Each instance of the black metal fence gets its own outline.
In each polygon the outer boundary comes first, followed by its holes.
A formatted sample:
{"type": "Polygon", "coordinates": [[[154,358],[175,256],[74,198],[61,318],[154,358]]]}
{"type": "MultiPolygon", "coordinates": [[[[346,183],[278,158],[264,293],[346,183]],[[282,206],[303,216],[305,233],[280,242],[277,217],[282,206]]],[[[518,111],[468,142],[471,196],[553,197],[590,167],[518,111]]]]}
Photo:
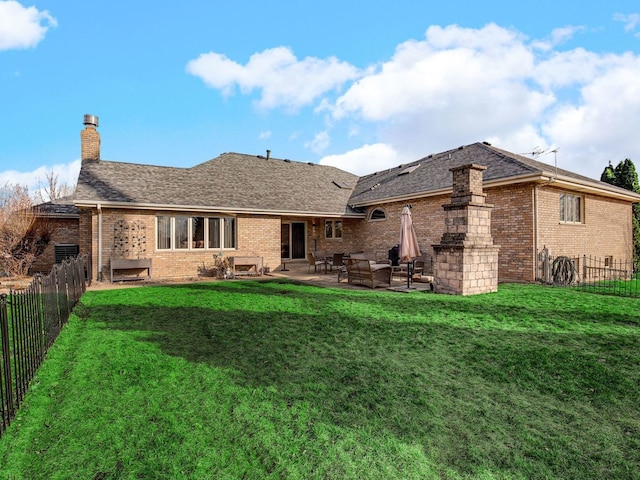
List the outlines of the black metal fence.
{"type": "Polygon", "coordinates": [[[598,257],[590,255],[572,256],[552,256],[546,248],[538,253],[538,268],[537,281],[558,286],[569,286],[590,292],[635,297],[640,297],[640,274],[634,270],[633,260],[616,259],[612,257],[598,257]]]}
{"type": "Polygon", "coordinates": [[[14,418],[26,394],[29,385],[46,354],[67,321],[73,308],[79,300],[91,278],[89,256],[78,256],[55,265],[47,276],[36,275],[28,287],[0,295],[0,438],[14,418]]]}

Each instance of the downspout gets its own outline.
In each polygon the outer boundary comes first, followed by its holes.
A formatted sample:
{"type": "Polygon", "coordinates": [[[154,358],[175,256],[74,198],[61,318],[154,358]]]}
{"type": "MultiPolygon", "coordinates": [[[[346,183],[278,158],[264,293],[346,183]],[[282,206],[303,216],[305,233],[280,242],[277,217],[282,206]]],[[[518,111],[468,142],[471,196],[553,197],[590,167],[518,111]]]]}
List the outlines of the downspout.
{"type": "Polygon", "coordinates": [[[538,185],[534,185],[533,194],[533,202],[534,206],[533,211],[533,233],[534,237],[533,242],[534,247],[533,252],[533,272],[534,282],[537,278],[538,268],[537,262],[538,244],[539,238],[538,213],[538,185]]]}
{"type": "Polygon", "coordinates": [[[99,203],[97,204],[98,216],[98,281],[103,281],[103,272],[102,249],[102,211],[101,204],[99,203]]]}

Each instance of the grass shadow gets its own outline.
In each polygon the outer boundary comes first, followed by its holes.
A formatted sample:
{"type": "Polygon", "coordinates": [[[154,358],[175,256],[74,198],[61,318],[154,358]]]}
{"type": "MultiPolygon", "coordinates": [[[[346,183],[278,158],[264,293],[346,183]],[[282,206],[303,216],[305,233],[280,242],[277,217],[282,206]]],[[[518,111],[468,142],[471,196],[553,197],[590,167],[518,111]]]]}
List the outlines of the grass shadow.
{"type": "MultiPolygon", "coordinates": [[[[565,432],[583,453],[570,452],[560,456],[549,472],[557,473],[585,461],[584,452],[596,451],[606,440],[594,434],[577,439],[577,432],[586,433],[587,425],[609,416],[608,411],[621,405],[640,405],[637,368],[628,360],[638,358],[637,318],[610,312],[598,324],[595,310],[561,302],[564,297],[550,297],[546,302],[559,308],[542,314],[536,305],[499,296],[471,299],[431,295],[398,295],[387,292],[356,292],[297,285],[290,282],[232,282],[174,287],[158,287],[156,295],[97,293],[86,304],[88,320],[103,323],[105,328],[140,332],[139,339],[157,345],[164,353],[228,372],[240,386],[269,389],[282,405],[311,404],[322,421],[347,428],[387,431],[408,444],[421,444],[440,461],[469,476],[483,467],[499,469],[518,461],[518,456],[540,456],[539,448],[563,449],[565,440],[558,432],[565,432]],[[583,418],[570,417],[571,409],[582,412],[583,418]],[[172,299],[167,288],[182,292],[172,299]],[[567,430],[569,420],[577,430],[567,430]],[[564,327],[569,319],[575,327],[564,327]]],[[[631,438],[622,450],[630,449],[631,438]]]]}

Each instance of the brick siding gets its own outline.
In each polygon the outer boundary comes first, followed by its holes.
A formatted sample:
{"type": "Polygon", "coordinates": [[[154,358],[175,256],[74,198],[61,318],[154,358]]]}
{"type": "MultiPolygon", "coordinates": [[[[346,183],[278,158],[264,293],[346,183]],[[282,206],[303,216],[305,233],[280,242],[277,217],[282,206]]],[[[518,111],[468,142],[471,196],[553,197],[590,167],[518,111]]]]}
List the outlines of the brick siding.
{"type": "Polygon", "coordinates": [[[77,219],[48,218],[46,221],[50,226],[52,232],[52,236],[49,243],[42,254],[37,257],[31,268],[31,273],[49,273],[55,262],[55,245],[60,244],[68,244],[79,245],[79,224],[77,219]]]}
{"type": "MultiPolygon", "coordinates": [[[[232,250],[208,249],[176,250],[157,250],[156,245],[156,215],[175,216],[179,215],[211,217],[215,215],[209,213],[103,209],[102,214],[102,264],[103,280],[109,280],[109,263],[111,258],[116,256],[114,248],[114,232],[117,222],[123,221],[129,224],[136,222],[144,226],[146,241],[146,249],[137,253],[135,258],[153,258],[152,271],[154,279],[185,279],[197,277],[202,266],[209,268],[214,265],[216,257],[221,253],[225,256],[262,256],[264,266],[274,270],[280,263],[280,218],[274,217],[245,215],[237,217],[237,249],[232,250]]],[[[83,209],[80,218],[81,235],[80,240],[82,254],[91,250],[94,276],[97,280],[100,268],[98,257],[98,212],[83,209]]]]}
{"type": "MultiPolygon", "coordinates": [[[[500,246],[498,276],[501,281],[519,281],[530,282],[535,280],[535,252],[546,246],[556,255],[574,256],[587,254],[604,257],[610,255],[619,260],[632,259],[632,241],[631,204],[593,195],[584,195],[584,224],[561,224],[559,218],[559,196],[564,190],[551,186],[539,186],[535,194],[533,184],[523,184],[484,189],[486,202],[493,205],[491,234],[495,245],[500,246]],[[537,246],[534,244],[536,236],[534,221],[534,198],[537,194],[538,213],[537,246]]],[[[445,231],[445,216],[442,205],[449,203],[449,196],[444,195],[415,200],[376,205],[369,208],[368,213],[375,208],[382,208],[386,213],[386,221],[355,220],[348,232],[354,239],[350,241],[345,239],[344,244],[356,250],[375,251],[380,256],[399,241],[401,209],[409,202],[412,206],[412,216],[421,251],[433,256],[432,244],[437,244],[445,231]]]]}
{"type": "MultiPolygon", "coordinates": [[[[584,195],[584,224],[564,224],[559,222],[559,197],[563,190],[553,185],[535,186],[531,183],[484,189],[487,204],[493,204],[491,233],[494,245],[500,246],[498,275],[500,281],[535,281],[535,250],[549,247],[554,255],[574,256],[588,254],[605,257],[611,255],[617,260],[631,259],[633,246],[630,204],[590,194],[584,195]],[[536,208],[538,212],[537,230],[533,220],[536,208]]],[[[306,222],[306,248],[333,252],[374,251],[380,259],[387,258],[388,250],[399,242],[401,210],[407,203],[411,203],[414,226],[422,252],[434,256],[432,245],[439,243],[445,230],[445,213],[442,206],[450,202],[449,194],[407,201],[378,204],[368,208],[367,213],[376,208],[384,209],[387,220],[372,221],[367,219],[343,219],[343,239],[324,239],[324,218],[289,217],[285,218],[256,215],[241,215],[237,216],[238,248],[232,251],[223,251],[224,255],[264,256],[264,265],[272,270],[279,268],[281,247],[281,222],[306,222]]],[[[113,248],[113,231],[116,220],[141,221],[145,224],[147,239],[147,256],[153,257],[153,275],[157,278],[191,278],[197,275],[199,266],[212,264],[217,250],[197,249],[186,251],[156,250],[155,215],[213,216],[213,214],[103,209],[102,235],[103,239],[102,266],[104,279],[108,281],[109,263],[113,248]]],[[[79,233],[80,252],[92,254],[94,276],[98,274],[98,215],[96,210],[81,209],[79,233]]]]}
{"type": "Polygon", "coordinates": [[[539,232],[538,246],[539,250],[546,246],[554,256],[563,255],[573,257],[583,255],[593,255],[598,257],[613,256],[614,260],[619,261],[631,260],[633,256],[632,209],[630,203],[588,194],[583,196],[583,223],[579,224],[560,223],[559,208],[559,197],[561,193],[575,193],[552,186],[538,190],[539,232]]]}

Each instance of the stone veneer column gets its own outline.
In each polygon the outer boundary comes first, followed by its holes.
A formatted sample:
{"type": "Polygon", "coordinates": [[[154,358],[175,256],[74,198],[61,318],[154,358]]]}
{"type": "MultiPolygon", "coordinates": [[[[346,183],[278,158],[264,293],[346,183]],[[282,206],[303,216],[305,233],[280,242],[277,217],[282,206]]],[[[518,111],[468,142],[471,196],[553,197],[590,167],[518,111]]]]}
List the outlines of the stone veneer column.
{"type": "Polygon", "coordinates": [[[500,247],[493,244],[491,233],[491,211],[494,205],[486,204],[482,186],[482,172],[487,169],[483,165],[469,164],[450,169],[453,175],[453,191],[450,204],[443,205],[445,212],[445,231],[439,244],[433,245],[435,256],[434,275],[435,291],[439,293],[467,295],[495,292],[498,288],[498,252],[500,247]]]}

